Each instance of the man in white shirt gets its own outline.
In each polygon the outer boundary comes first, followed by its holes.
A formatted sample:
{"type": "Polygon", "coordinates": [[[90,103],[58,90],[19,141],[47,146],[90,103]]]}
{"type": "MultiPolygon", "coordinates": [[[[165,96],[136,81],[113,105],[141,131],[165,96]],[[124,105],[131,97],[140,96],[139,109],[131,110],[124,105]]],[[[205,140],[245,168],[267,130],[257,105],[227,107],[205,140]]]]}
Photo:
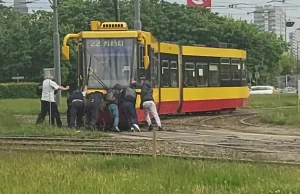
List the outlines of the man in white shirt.
{"type": "Polygon", "coordinates": [[[48,111],[51,112],[51,116],[52,116],[56,119],[56,123],[59,128],[60,126],[61,128],[62,124],[60,117],[60,113],[59,113],[57,105],[55,101],[54,95],[55,90],[61,90],[65,91],[69,89],[69,86],[66,87],[60,86],[55,82],[51,80],[54,77],[47,77],[43,82],[42,87],[41,106],[41,113],[40,113],[36,122],[36,124],[38,124],[43,123],[43,122],[48,111]]]}

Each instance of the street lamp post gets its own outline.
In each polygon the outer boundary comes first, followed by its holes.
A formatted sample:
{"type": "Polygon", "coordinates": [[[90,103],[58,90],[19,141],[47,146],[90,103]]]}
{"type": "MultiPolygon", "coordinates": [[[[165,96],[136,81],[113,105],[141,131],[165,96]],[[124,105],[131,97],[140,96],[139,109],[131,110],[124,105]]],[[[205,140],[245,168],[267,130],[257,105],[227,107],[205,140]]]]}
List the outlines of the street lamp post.
{"type": "Polygon", "coordinates": [[[297,46],[296,50],[297,54],[296,53],[296,58],[297,62],[296,60],[297,70],[297,77],[296,75],[297,79],[297,89],[298,87],[298,82],[299,68],[299,43],[300,41],[297,41],[297,46]]]}
{"type": "MultiPolygon", "coordinates": [[[[53,0],[53,16],[54,30],[53,35],[54,53],[54,60],[55,76],[55,80],[59,86],[60,84],[61,86],[61,74],[60,55],[60,38],[58,24],[58,5],[57,0],[53,0]]],[[[61,92],[59,89],[56,95],[56,102],[58,106],[60,105],[61,97],[61,92]]]]}
{"type": "Polygon", "coordinates": [[[134,10],[135,14],[134,27],[135,30],[141,30],[142,28],[142,26],[140,18],[140,0],[134,0],[134,10]]]}

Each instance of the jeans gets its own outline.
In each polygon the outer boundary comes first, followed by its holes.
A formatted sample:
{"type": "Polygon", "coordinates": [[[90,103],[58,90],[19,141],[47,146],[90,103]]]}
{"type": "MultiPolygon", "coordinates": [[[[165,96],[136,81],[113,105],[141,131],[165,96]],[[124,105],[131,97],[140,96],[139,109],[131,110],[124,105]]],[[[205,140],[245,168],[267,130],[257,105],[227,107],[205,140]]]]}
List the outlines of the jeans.
{"type": "Polygon", "coordinates": [[[119,113],[118,106],[115,104],[110,104],[108,107],[110,113],[112,118],[114,119],[114,123],[113,125],[114,127],[118,127],[119,121],[119,113]]]}
{"type": "Polygon", "coordinates": [[[138,121],[135,107],[135,103],[131,102],[124,102],[123,101],[122,106],[124,109],[124,110],[127,120],[129,126],[132,126],[132,124],[138,124],[138,121]]]}

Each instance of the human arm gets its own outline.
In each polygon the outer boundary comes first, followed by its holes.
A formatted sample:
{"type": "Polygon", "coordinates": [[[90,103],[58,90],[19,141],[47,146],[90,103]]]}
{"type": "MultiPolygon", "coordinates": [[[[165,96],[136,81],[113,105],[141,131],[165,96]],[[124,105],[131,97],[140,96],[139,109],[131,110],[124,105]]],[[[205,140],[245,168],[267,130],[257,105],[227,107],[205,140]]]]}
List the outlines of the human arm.
{"type": "Polygon", "coordinates": [[[64,86],[59,86],[58,90],[66,91],[69,90],[69,86],[63,87],[64,86]]]}
{"type": "Polygon", "coordinates": [[[141,89],[142,88],[142,84],[139,83],[132,78],[131,80],[131,84],[137,88],[137,89],[141,89]]]}
{"type": "Polygon", "coordinates": [[[60,86],[55,82],[50,80],[50,86],[56,90],[63,90],[64,91],[69,90],[69,86],[63,87],[64,86],[60,86]]]}

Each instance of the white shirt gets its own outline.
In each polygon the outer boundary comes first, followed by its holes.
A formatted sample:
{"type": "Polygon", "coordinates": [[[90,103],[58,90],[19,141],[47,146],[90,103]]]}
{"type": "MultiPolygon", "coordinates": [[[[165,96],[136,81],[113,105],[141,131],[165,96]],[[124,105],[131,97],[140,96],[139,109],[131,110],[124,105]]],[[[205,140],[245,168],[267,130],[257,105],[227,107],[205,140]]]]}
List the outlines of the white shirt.
{"type": "Polygon", "coordinates": [[[55,102],[54,95],[54,91],[58,89],[60,87],[55,82],[49,79],[45,79],[43,82],[42,91],[42,95],[41,99],[42,101],[55,102]]]}

